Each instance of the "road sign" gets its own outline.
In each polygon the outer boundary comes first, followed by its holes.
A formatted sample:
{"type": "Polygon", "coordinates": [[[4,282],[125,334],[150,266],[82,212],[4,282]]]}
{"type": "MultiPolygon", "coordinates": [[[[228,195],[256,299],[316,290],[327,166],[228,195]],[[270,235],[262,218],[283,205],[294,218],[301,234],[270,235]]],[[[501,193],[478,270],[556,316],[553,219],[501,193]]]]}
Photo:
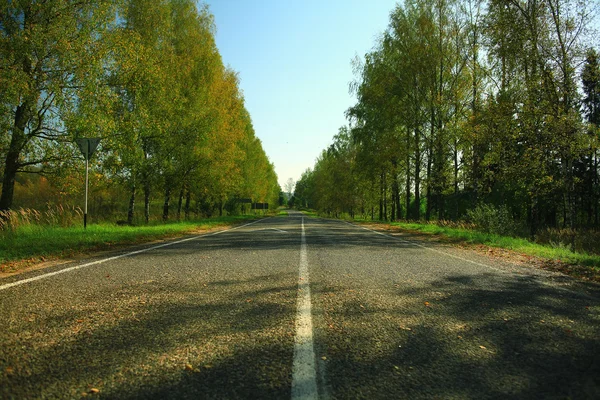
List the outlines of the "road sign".
{"type": "Polygon", "coordinates": [[[88,201],[88,182],[89,160],[95,151],[101,139],[99,138],[77,138],[76,142],[83,155],[86,162],[85,181],[85,195],[84,218],[84,229],[88,228],[87,227],[88,201]]]}
{"type": "Polygon", "coordinates": [[[101,139],[99,138],[77,138],[76,142],[83,155],[86,160],[89,160],[95,151],[101,139]]]}

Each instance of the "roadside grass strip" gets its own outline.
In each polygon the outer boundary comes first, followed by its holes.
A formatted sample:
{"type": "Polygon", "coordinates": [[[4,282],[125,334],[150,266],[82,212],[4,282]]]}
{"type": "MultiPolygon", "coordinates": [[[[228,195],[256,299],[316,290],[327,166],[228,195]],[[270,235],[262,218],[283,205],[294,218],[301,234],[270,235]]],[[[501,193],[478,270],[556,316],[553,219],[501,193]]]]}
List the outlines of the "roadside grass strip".
{"type": "Polygon", "coordinates": [[[11,265],[19,262],[32,263],[44,261],[48,258],[70,256],[90,250],[111,250],[121,245],[139,244],[153,240],[161,239],[221,227],[229,226],[235,223],[247,221],[255,217],[222,217],[210,219],[139,226],[117,226],[113,224],[99,224],[89,225],[86,231],[81,227],[69,227],[30,225],[20,227],[14,232],[0,232],[0,272],[14,272],[22,265],[11,265]]]}
{"type": "Polygon", "coordinates": [[[261,221],[263,220],[261,219],[254,221],[240,226],[195,236],[158,245],[118,255],[82,264],[69,267],[52,272],[13,282],[2,285],[0,285],[0,291],[50,277],[56,275],[84,268],[127,257],[173,245],[199,239],[208,236],[212,236],[249,226],[261,221]]]}
{"type": "Polygon", "coordinates": [[[522,238],[517,238],[486,233],[464,229],[444,227],[432,224],[422,224],[412,223],[394,222],[389,225],[403,229],[421,232],[429,234],[440,235],[474,244],[482,244],[487,246],[501,248],[511,250],[531,256],[556,260],[560,260],[565,263],[581,265],[591,267],[597,271],[600,271],[600,256],[591,254],[575,252],[563,247],[553,247],[534,243],[522,238]]]}

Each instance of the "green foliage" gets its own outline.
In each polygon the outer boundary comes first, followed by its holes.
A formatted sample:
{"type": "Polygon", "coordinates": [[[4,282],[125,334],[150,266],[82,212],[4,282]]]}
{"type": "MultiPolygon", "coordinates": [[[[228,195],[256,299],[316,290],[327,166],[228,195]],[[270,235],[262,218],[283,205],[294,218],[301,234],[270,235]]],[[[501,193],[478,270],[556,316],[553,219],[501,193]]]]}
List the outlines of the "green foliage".
{"type": "Polygon", "coordinates": [[[295,196],[301,206],[313,208],[326,215],[338,216],[344,213],[379,220],[463,220],[471,217],[483,231],[523,235],[527,225],[529,237],[546,228],[567,227],[572,230],[590,227],[600,228],[600,158],[599,151],[600,69],[596,50],[586,48],[584,32],[591,26],[591,5],[575,0],[503,1],[495,0],[442,1],[438,0],[408,0],[392,9],[388,27],[368,54],[353,61],[356,79],[350,86],[358,102],[347,111],[349,126],[343,128],[297,185],[295,196]],[[492,206],[501,202],[511,208],[492,206]],[[583,65],[578,82],[578,65],[583,65]]]}
{"type": "Polygon", "coordinates": [[[488,233],[506,236],[513,236],[518,234],[521,230],[517,223],[514,220],[509,209],[505,206],[496,207],[491,204],[481,204],[476,207],[467,211],[467,215],[468,221],[474,224],[477,230],[488,233]]]}
{"type": "Polygon", "coordinates": [[[53,225],[26,224],[17,228],[16,234],[7,235],[0,232],[0,265],[7,265],[14,261],[63,256],[70,256],[82,252],[113,249],[119,246],[150,241],[185,234],[191,234],[203,230],[218,227],[223,227],[255,218],[254,216],[241,216],[235,217],[229,216],[217,218],[162,224],[153,224],[139,227],[119,226],[112,224],[96,224],[88,226],[87,231],[81,227],[64,227],[53,225]]]}
{"type": "Polygon", "coordinates": [[[152,221],[158,201],[165,221],[175,210],[178,218],[189,218],[190,214],[211,214],[228,209],[232,213],[241,212],[230,200],[241,197],[277,205],[278,193],[277,177],[254,130],[240,90],[237,73],[224,65],[215,43],[214,19],[207,6],[198,7],[194,0],[112,0],[71,2],[64,0],[51,0],[43,2],[29,1],[9,2],[0,7],[0,98],[0,157],[4,162],[0,167],[4,177],[0,210],[15,209],[36,201],[26,197],[34,191],[19,182],[20,171],[46,173],[50,193],[61,192],[46,200],[59,205],[65,196],[80,198],[82,186],[77,179],[81,172],[80,154],[75,146],[67,145],[74,137],[97,136],[103,139],[91,166],[92,198],[122,202],[121,210],[112,207],[104,218],[116,218],[124,208],[129,224],[139,220],[139,203],[143,204],[143,220],[152,221]]]}

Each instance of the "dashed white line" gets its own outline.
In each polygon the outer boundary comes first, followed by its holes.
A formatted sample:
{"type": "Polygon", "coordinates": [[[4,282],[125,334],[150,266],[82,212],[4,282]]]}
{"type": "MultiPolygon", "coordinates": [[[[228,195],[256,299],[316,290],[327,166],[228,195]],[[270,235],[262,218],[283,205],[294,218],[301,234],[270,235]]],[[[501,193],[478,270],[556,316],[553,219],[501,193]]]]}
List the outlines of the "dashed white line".
{"type": "Polygon", "coordinates": [[[316,375],[315,357],[313,339],[311,300],[310,286],[308,268],[307,249],[304,224],[304,218],[302,218],[301,227],[301,245],[298,290],[295,343],[292,376],[292,391],[291,396],[292,400],[307,399],[317,399],[318,395],[316,375]]]}
{"type": "Polygon", "coordinates": [[[244,225],[207,234],[200,235],[172,242],[170,242],[131,252],[103,259],[79,265],[74,266],[48,273],[2,285],[0,285],[0,291],[53,276],[64,273],[111,261],[130,256],[169,246],[181,243],[198,239],[204,237],[217,235],[226,232],[242,228],[254,224],[263,220],[263,218],[244,225]]]}

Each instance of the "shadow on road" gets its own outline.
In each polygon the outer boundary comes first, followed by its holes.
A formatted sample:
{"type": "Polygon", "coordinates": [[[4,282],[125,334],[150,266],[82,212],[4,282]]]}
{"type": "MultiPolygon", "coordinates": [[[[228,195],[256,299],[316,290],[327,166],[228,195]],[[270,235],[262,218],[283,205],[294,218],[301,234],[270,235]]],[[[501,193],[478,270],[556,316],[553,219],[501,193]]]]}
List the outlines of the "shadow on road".
{"type": "MultiPolygon", "coordinates": [[[[126,284],[99,286],[88,292],[73,289],[74,297],[63,305],[25,300],[13,309],[6,304],[1,308],[6,328],[0,332],[0,398],[77,398],[90,395],[91,388],[98,388],[100,397],[117,399],[168,398],[290,398],[300,239],[299,218],[278,218],[263,226],[259,223],[232,231],[162,248],[122,259],[152,273],[150,262],[167,270],[175,255],[180,275],[172,278],[129,280],[126,284]],[[292,251],[294,257],[269,264],[273,250],[292,251]],[[243,253],[247,264],[242,267],[236,263],[243,253]]],[[[504,398],[600,399],[600,301],[550,286],[535,277],[496,273],[467,273],[423,274],[408,262],[404,266],[422,280],[396,283],[386,280],[384,272],[393,268],[383,264],[363,274],[375,277],[382,270],[379,285],[368,285],[353,276],[343,283],[333,278],[351,268],[332,265],[330,271],[311,270],[317,358],[327,391],[334,398],[397,399],[504,398]]],[[[417,249],[413,245],[337,222],[305,218],[310,263],[318,266],[318,252],[337,249],[357,259],[354,249],[369,258],[392,247],[417,249]]],[[[3,294],[16,297],[17,291],[3,294]]]]}
{"type": "Polygon", "coordinates": [[[447,398],[600,399],[600,305],[598,301],[570,295],[564,291],[541,284],[532,279],[492,274],[452,276],[420,286],[389,289],[389,296],[356,289],[345,295],[328,293],[327,287],[316,293],[323,311],[323,328],[317,335],[319,341],[326,344],[319,350],[328,355],[325,367],[332,396],[338,398],[399,398],[414,399],[447,398]]]}
{"type": "Polygon", "coordinates": [[[113,293],[97,293],[75,303],[66,310],[57,308],[38,313],[39,321],[1,334],[3,353],[0,362],[5,369],[10,365],[11,374],[0,375],[0,398],[45,398],[49,397],[78,398],[98,387],[102,398],[128,399],[151,398],[285,398],[290,396],[296,291],[295,278],[280,274],[245,279],[209,282],[205,285],[167,285],[157,282],[129,285],[113,293]]]}

